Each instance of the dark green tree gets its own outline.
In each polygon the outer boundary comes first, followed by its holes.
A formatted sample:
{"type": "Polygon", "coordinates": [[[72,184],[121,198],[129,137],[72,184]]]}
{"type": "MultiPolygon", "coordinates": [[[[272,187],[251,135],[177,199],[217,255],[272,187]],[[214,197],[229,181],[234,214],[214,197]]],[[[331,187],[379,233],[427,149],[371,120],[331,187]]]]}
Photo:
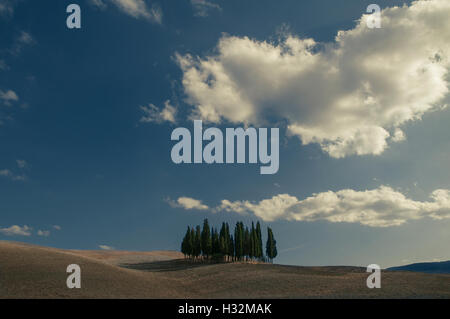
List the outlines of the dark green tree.
{"type": "Polygon", "coordinates": [[[189,226],[188,225],[187,231],[183,239],[181,246],[181,252],[184,254],[185,258],[191,255],[191,250],[190,243],[192,243],[192,242],[190,238],[191,234],[191,230],[189,226]]]}
{"type": "Polygon", "coordinates": [[[244,255],[244,234],[243,223],[241,222],[236,223],[234,241],[235,251],[235,259],[237,260],[241,260],[244,255]]]}
{"type": "Polygon", "coordinates": [[[222,225],[219,236],[220,250],[220,254],[223,256],[227,256],[228,254],[229,248],[228,250],[229,236],[227,233],[226,223],[222,223],[222,225]]]}
{"type": "Polygon", "coordinates": [[[233,235],[230,234],[229,239],[228,249],[229,248],[228,254],[233,262],[235,259],[235,246],[234,242],[233,235]]]}
{"type": "MultiPolygon", "coordinates": [[[[243,222],[237,222],[234,231],[234,236],[230,232],[230,228],[228,223],[223,222],[219,232],[218,228],[210,227],[208,219],[205,219],[203,223],[203,230],[200,226],[192,227],[188,227],[181,243],[181,250],[186,258],[198,259],[201,255],[207,259],[214,257],[214,259],[229,261],[252,260],[265,260],[262,239],[260,222],[255,223],[252,221],[251,228],[244,226],[243,222]]],[[[272,262],[277,255],[276,241],[274,237],[272,229],[267,227],[267,239],[265,252],[268,260],[272,262]]]]}
{"type": "Polygon", "coordinates": [[[202,254],[208,258],[211,256],[212,252],[212,241],[211,232],[208,220],[209,219],[205,219],[203,224],[203,228],[201,234],[201,240],[202,254]]]}
{"type": "Polygon", "coordinates": [[[246,259],[250,257],[251,243],[250,233],[248,227],[245,227],[244,236],[244,250],[243,255],[245,256],[245,260],[246,259]]]}
{"type": "Polygon", "coordinates": [[[258,254],[257,251],[257,240],[256,231],[253,221],[252,224],[250,234],[250,258],[252,259],[256,258],[258,254]]]}
{"type": "Polygon", "coordinates": [[[220,244],[219,235],[217,229],[213,228],[212,235],[212,255],[216,257],[218,257],[220,254],[220,244]]]}
{"type": "Polygon", "coordinates": [[[277,254],[276,241],[273,234],[272,229],[268,227],[267,229],[268,231],[268,237],[266,245],[266,254],[270,261],[273,262],[273,259],[276,258],[277,254]]]}
{"type": "Polygon", "coordinates": [[[201,230],[200,226],[197,226],[196,229],[194,239],[194,247],[193,251],[194,253],[193,255],[197,258],[199,257],[202,251],[201,236],[201,230]]]}
{"type": "Polygon", "coordinates": [[[191,229],[190,241],[191,239],[191,258],[194,258],[195,256],[195,244],[196,236],[196,232],[193,226],[191,229]]]}
{"type": "Polygon", "coordinates": [[[263,259],[263,247],[261,230],[261,226],[258,220],[256,227],[256,257],[261,260],[263,259]]]}
{"type": "Polygon", "coordinates": [[[189,258],[193,258],[194,248],[195,233],[193,228],[191,228],[189,234],[186,245],[189,258]]]}
{"type": "Polygon", "coordinates": [[[230,233],[230,231],[228,223],[225,223],[225,237],[227,249],[226,254],[228,256],[227,259],[229,260],[233,258],[234,252],[234,246],[233,237],[230,233]]]}

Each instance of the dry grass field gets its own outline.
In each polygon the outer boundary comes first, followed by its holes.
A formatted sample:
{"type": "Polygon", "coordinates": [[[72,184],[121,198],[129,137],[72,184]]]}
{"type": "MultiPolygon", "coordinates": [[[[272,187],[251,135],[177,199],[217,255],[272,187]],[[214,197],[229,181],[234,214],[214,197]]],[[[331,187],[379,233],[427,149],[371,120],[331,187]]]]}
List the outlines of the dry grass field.
{"type": "Polygon", "coordinates": [[[450,298],[450,275],[439,275],[408,272],[382,272],[382,289],[368,289],[365,282],[368,275],[363,268],[353,267],[307,267],[261,264],[195,264],[182,260],[181,253],[165,251],[145,252],[63,250],[5,241],[0,241],[0,298],[450,298]],[[67,289],[66,284],[66,266],[75,263],[81,267],[81,289],[67,289]]]}

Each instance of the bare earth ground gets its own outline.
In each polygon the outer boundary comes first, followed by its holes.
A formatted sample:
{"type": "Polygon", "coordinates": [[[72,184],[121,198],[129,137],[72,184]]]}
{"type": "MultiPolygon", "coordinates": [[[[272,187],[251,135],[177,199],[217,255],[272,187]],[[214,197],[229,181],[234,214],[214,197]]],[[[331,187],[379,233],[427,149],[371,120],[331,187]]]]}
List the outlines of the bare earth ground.
{"type": "Polygon", "coordinates": [[[11,242],[0,241],[0,298],[450,298],[450,275],[440,275],[405,272],[382,272],[382,289],[367,289],[366,284],[367,274],[363,268],[351,267],[306,267],[263,264],[202,264],[187,262],[181,259],[182,255],[177,252],[161,251],[147,252],[63,250],[11,242]],[[66,284],[66,266],[73,263],[77,264],[81,267],[82,289],[67,289],[66,284]]]}

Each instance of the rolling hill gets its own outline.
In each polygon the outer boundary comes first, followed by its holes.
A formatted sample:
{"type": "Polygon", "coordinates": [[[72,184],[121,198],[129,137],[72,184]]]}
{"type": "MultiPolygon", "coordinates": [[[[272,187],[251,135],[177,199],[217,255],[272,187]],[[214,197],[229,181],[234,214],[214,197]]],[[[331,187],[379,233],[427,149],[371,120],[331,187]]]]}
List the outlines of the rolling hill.
{"type": "Polygon", "coordinates": [[[354,267],[306,267],[264,264],[247,264],[243,263],[223,264],[212,264],[194,263],[181,259],[181,254],[177,252],[161,251],[148,252],[64,250],[5,241],[0,241],[0,298],[200,298],[450,298],[450,275],[391,271],[382,271],[382,289],[367,289],[366,284],[367,273],[364,268],[354,267]],[[66,284],[66,266],[73,263],[78,264],[81,268],[81,289],[67,289],[66,284]]]}
{"type": "Polygon", "coordinates": [[[418,272],[434,274],[450,274],[450,261],[445,261],[441,262],[432,262],[416,263],[407,265],[388,268],[388,270],[395,271],[405,271],[418,272]]]}

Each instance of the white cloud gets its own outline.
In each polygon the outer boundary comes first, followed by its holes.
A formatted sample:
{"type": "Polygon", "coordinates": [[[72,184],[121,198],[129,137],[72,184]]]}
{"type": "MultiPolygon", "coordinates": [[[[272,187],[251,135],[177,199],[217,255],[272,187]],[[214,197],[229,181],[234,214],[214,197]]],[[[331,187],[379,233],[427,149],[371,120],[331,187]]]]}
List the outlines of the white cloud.
{"type": "Polygon", "coordinates": [[[7,169],[3,169],[1,170],[0,171],[0,177],[5,177],[10,179],[14,181],[22,181],[26,180],[26,176],[22,174],[23,175],[18,175],[14,174],[11,170],[7,169]]]}
{"type": "Polygon", "coordinates": [[[152,103],[147,106],[140,106],[140,108],[144,113],[139,122],[152,122],[161,123],[166,121],[172,123],[176,122],[175,118],[177,111],[175,107],[171,105],[168,99],[164,104],[164,108],[160,109],[152,103]]]}
{"type": "Polygon", "coordinates": [[[107,8],[107,3],[111,2],[120,10],[126,14],[133,17],[137,19],[142,18],[147,20],[153,23],[161,24],[163,15],[161,9],[158,5],[154,4],[149,8],[144,0],[89,0],[90,4],[102,10],[107,8]]]}
{"type": "Polygon", "coordinates": [[[17,174],[12,171],[9,169],[0,169],[0,177],[5,177],[10,179],[14,181],[23,181],[27,179],[26,175],[23,172],[23,169],[27,168],[28,164],[25,160],[16,160],[16,163],[19,169],[22,170],[22,172],[21,174],[17,174]]]}
{"type": "Polygon", "coordinates": [[[11,176],[12,172],[11,171],[7,169],[2,169],[4,170],[0,170],[0,176],[4,176],[7,177],[11,176]]]}
{"type": "Polygon", "coordinates": [[[107,7],[107,6],[103,0],[90,0],[89,3],[94,6],[100,9],[106,9],[107,7]]]}
{"type": "Polygon", "coordinates": [[[18,36],[17,42],[23,44],[32,44],[34,41],[33,37],[28,33],[24,31],[23,30],[20,34],[19,38],[18,36]]]}
{"type": "Polygon", "coordinates": [[[16,102],[20,99],[19,98],[15,91],[10,90],[4,91],[0,90],[0,100],[7,106],[11,106],[12,104],[12,102],[16,102]]]}
{"type": "Polygon", "coordinates": [[[46,230],[38,230],[37,235],[40,236],[46,237],[50,236],[50,231],[46,230]]]}
{"type": "Polygon", "coordinates": [[[209,11],[214,10],[216,10],[221,11],[222,9],[219,5],[211,1],[203,0],[191,0],[191,4],[194,10],[194,15],[200,17],[205,17],[209,15],[209,11]]]}
{"type": "Polygon", "coordinates": [[[15,0],[1,0],[0,3],[0,16],[4,16],[9,17],[13,15],[14,11],[14,6],[16,5],[17,1],[15,0]]]}
{"type": "MultiPolygon", "coordinates": [[[[403,194],[387,186],[381,186],[373,190],[357,191],[350,189],[346,189],[335,192],[329,191],[315,194],[301,201],[297,197],[286,194],[280,194],[258,202],[222,200],[219,206],[212,209],[213,212],[223,211],[244,214],[253,214],[265,221],[281,220],[314,222],[323,220],[335,223],[345,222],[350,223],[357,223],[372,227],[379,227],[398,226],[412,220],[417,220],[427,217],[437,220],[450,218],[450,190],[442,189],[433,191],[430,196],[431,201],[416,201],[408,198],[403,194]]],[[[196,203],[202,203],[196,199],[196,203]]],[[[178,205],[178,207],[189,208],[178,205]]]]}
{"type": "Polygon", "coordinates": [[[0,70],[7,70],[8,68],[8,66],[4,60],[0,59],[0,70]]]}
{"type": "Polygon", "coordinates": [[[394,132],[392,137],[392,141],[395,142],[400,142],[405,140],[406,139],[406,135],[404,133],[401,129],[397,128],[394,132]]]}
{"type": "Polygon", "coordinates": [[[235,123],[247,123],[256,125],[286,121],[289,134],[299,137],[303,144],[316,143],[332,157],[339,158],[351,155],[381,154],[391,142],[402,141],[405,137],[400,128],[407,122],[420,119],[425,113],[442,108],[443,101],[449,92],[450,42],[450,1],[446,0],[415,1],[409,6],[388,8],[382,11],[382,29],[369,29],[365,23],[369,16],[364,14],[353,30],[339,31],[334,43],[318,43],[312,39],[302,39],[292,35],[287,35],[276,42],[260,41],[248,38],[224,35],[220,40],[214,54],[203,57],[175,54],[183,75],[182,82],[188,103],[194,106],[193,115],[198,118],[215,123],[225,120],[235,123]]]}
{"type": "Polygon", "coordinates": [[[23,49],[26,46],[32,45],[36,43],[36,42],[30,33],[23,31],[19,34],[19,35],[15,40],[13,45],[10,51],[13,55],[18,55],[23,49]]]}
{"type": "Polygon", "coordinates": [[[25,160],[16,160],[17,166],[22,169],[27,167],[28,164],[27,163],[25,160]]]}
{"type": "Polygon", "coordinates": [[[143,0],[111,0],[118,8],[127,14],[135,18],[144,18],[155,23],[162,24],[162,11],[158,6],[154,5],[149,9],[146,4],[143,0]]]}
{"type": "Polygon", "coordinates": [[[114,250],[115,248],[111,246],[105,245],[98,245],[99,248],[103,250],[114,250]]]}
{"type": "Polygon", "coordinates": [[[285,194],[280,194],[269,199],[261,200],[258,204],[254,204],[249,201],[238,201],[232,202],[228,200],[222,200],[220,205],[216,207],[215,211],[219,211],[234,212],[241,214],[245,214],[251,212],[262,219],[268,221],[272,221],[276,219],[282,218],[285,213],[285,211],[298,202],[298,200],[296,197],[285,194]]]}
{"type": "Polygon", "coordinates": [[[175,201],[171,200],[167,200],[169,204],[173,207],[184,208],[182,209],[190,210],[194,210],[192,209],[199,210],[206,210],[210,208],[207,205],[203,204],[202,201],[188,197],[180,197],[175,201]]]}
{"type": "Polygon", "coordinates": [[[31,234],[31,228],[25,225],[22,227],[21,227],[17,225],[14,225],[7,228],[0,228],[0,233],[7,236],[30,236],[31,234]]]}

